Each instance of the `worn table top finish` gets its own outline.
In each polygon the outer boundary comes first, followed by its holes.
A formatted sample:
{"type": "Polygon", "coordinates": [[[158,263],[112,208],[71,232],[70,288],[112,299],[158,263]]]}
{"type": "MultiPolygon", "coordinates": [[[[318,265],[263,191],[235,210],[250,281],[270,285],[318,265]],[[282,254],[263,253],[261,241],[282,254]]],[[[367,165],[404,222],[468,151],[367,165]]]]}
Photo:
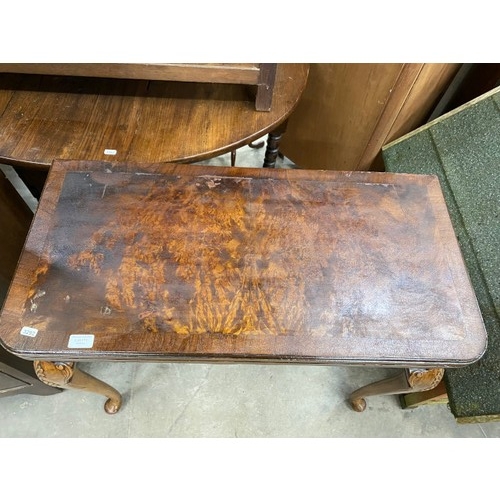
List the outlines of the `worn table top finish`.
{"type": "Polygon", "coordinates": [[[51,169],[44,192],[1,317],[0,338],[6,349],[29,359],[71,360],[92,359],[183,361],[206,360],[368,364],[399,366],[453,366],[470,363],[481,357],[487,337],[436,176],[381,173],[228,168],[173,165],[149,165],[56,161],[51,169]]]}
{"type": "Polygon", "coordinates": [[[288,118],[298,101],[307,81],[308,64],[278,64],[271,111],[256,111],[254,100],[246,85],[121,79],[109,79],[13,74],[0,74],[0,162],[12,165],[48,169],[54,159],[142,162],[191,162],[216,156],[243,146],[273,130],[288,118]],[[104,152],[117,151],[112,156],[104,152]]]}

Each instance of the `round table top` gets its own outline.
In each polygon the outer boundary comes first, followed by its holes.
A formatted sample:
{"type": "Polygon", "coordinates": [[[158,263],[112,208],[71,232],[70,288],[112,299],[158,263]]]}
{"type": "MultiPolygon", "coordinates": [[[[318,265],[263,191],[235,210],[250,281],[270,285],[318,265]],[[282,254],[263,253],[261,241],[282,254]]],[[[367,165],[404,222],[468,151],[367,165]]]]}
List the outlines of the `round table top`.
{"type": "Polygon", "coordinates": [[[28,166],[47,169],[55,159],[144,162],[193,162],[222,154],[247,144],[271,131],[287,119],[297,104],[307,81],[308,64],[278,64],[271,111],[256,111],[254,100],[246,85],[88,78],[9,74],[0,74],[0,162],[16,166],[28,166]]]}

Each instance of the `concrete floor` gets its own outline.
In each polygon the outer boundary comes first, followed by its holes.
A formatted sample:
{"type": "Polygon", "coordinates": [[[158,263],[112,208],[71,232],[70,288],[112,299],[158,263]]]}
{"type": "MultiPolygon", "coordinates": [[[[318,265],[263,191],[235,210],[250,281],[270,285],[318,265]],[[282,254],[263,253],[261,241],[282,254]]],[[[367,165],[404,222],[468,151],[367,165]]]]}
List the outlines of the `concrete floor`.
{"type": "MultiPolygon", "coordinates": [[[[81,368],[118,389],[124,395],[124,406],[115,416],[107,415],[103,409],[104,398],[90,393],[67,390],[51,396],[17,395],[0,399],[0,437],[64,437],[228,437],[334,437],[355,438],[384,437],[471,438],[500,437],[500,422],[477,424],[457,424],[445,403],[430,405],[403,411],[396,396],[380,396],[369,399],[366,411],[360,414],[352,411],[346,402],[349,393],[363,385],[396,373],[394,369],[359,367],[340,367],[291,365],[143,363],[80,363],[81,368]]],[[[245,147],[238,151],[236,163],[241,166],[262,166],[263,150],[245,147]]],[[[229,165],[229,154],[206,162],[215,165],[229,165]]],[[[277,165],[282,168],[294,168],[286,158],[277,165]]]]}
{"type": "Polygon", "coordinates": [[[214,437],[347,437],[358,438],[381,437],[500,437],[500,424],[457,424],[445,404],[430,405],[410,410],[401,410],[396,396],[374,397],[363,414],[352,412],[345,400],[350,391],[393,372],[386,369],[347,367],[327,367],[280,365],[242,365],[130,363],[80,363],[80,367],[117,388],[124,395],[124,407],[115,415],[107,415],[103,409],[104,398],[90,393],[68,390],[52,396],[19,395],[0,399],[0,437],[214,437]]]}

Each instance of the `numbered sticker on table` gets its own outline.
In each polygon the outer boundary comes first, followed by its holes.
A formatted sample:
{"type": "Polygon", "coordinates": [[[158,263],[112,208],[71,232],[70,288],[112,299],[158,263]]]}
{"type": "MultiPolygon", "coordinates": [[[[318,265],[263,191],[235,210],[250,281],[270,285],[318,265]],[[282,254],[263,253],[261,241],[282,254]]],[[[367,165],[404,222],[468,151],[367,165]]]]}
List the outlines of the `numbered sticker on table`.
{"type": "Polygon", "coordinates": [[[20,330],[20,334],[26,336],[30,337],[34,337],[37,335],[38,331],[38,329],[26,326],[25,326],[20,330]]]}
{"type": "Polygon", "coordinates": [[[94,334],[74,334],[70,336],[68,344],[68,348],[92,348],[94,341],[94,334]]]}

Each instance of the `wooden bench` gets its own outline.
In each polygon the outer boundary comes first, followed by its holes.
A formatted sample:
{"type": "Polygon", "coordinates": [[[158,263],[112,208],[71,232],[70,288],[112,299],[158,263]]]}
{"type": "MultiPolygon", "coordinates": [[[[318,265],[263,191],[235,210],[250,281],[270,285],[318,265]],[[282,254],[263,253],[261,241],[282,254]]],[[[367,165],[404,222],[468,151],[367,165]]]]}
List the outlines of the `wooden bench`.
{"type": "Polygon", "coordinates": [[[108,397],[105,407],[110,414],[118,411],[122,399],[116,390],[77,369],[76,361],[104,360],[182,362],[255,362],[389,366],[404,368],[400,375],[355,391],[348,397],[354,409],[363,411],[366,396],[428,390],[438,385],[445,367],[456,367],[475,362],[485,351],[486,333],[436,177],[401,174],[262,169],[75,161],[54,161],[0,320],[0,339],[5,348],[20,357],[34,360],[38,376],[47,384],[95,391],[108,397]]]}

